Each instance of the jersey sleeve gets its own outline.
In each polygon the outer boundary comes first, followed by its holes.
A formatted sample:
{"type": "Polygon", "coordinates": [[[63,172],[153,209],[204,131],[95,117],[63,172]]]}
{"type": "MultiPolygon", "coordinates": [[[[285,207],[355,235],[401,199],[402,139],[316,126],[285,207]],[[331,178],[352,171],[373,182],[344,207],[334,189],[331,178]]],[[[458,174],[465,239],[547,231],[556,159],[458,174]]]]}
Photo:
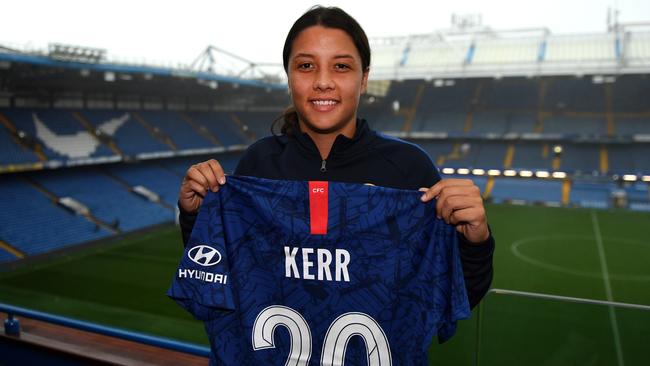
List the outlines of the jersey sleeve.
{"type": "Polygon", "coordinates": [[[206,196],[197,216],[195,224],[167,294],[171,298],[198,319],[203,321],[211,319],[219,311],[235,309],[232,290],[230,283],[230,271],[222,215],[221,194],[223,189],[216,193],[209,192],[206,196]]]}
{"type": "Polygon", "coordinates": [[[434,289],[435,293],[433,294],[435,307],[438,314],[437,337],[441,344],[453,336],[456,330],[456,325],[458,320],[470,318],[471,313],[464,278],[458,243],[458,236],[456,230],[453,226],[445,224],[443,220],[437,219],[434,232],[431,238],[430,248],[436,248],[434,264],[437,280],[434,289]]]}

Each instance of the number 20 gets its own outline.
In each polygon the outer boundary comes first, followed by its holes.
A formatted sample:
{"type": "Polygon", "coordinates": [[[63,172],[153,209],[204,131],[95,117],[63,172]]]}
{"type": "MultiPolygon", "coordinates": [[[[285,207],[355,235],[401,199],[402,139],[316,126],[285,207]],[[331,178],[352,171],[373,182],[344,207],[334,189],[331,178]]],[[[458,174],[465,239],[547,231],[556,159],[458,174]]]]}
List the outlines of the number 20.
{"type": "MultiPolygon", "coordinates": [[[[385,333],[376,321],[366,314],[358,312],[350,312],[341,315],[333,321],[327,331],[321,355],[321,365],[326,366],[343,365],[348,341],[353,335],[360,335],[364,340],[366,347],[369,366],[388,366],[392,364],[390,348],[385,333]]],[[[262,310],[258,315],[254,323],[252,333],[252,342],[254,350],[274,348],[274,330],[280,324],[288,330],[290,337],[290,351],[285,366],[307,366],[311,357],[312,349],[312,338],[309,326],[302,315],[294,309],[279,305],[273,305],[262,310]]]]}

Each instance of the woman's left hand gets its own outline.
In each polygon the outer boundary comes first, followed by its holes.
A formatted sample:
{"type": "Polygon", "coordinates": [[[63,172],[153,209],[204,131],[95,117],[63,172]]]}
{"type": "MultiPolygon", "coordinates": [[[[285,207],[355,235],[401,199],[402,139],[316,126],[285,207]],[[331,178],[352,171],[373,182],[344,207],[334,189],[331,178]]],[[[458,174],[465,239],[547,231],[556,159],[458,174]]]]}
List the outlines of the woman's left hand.
{"type": "Polygon", "coordinates": [[[436,208],[437,217],[442,219],[447,223],[456,226],[458,232],[462,233],[468,241],[478,244],[487,240],[490,234],[488,229],[486,213],[481,195],[480,189],[476,186],[472,180],[466,179],[443,179],[429,188],[422,188],[419,190],[423,192],[422,201],[426,202],[432,199],[437,199],[436,208]]]}

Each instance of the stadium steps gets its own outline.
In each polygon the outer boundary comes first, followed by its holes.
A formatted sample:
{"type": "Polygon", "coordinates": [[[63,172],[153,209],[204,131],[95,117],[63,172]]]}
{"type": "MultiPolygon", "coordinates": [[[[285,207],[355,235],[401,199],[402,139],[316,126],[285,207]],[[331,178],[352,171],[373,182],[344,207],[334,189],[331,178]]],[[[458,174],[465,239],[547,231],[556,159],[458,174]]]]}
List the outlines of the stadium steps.
{"type": "Polygon", "coordinates": [[[455,143],[450,153],[446,155],[443,155],[439,156],[436,163],[439,167],[444,165],[446,161],[451,160],[453,160],[461,158],[460,150],[461,144],[462,143],[455,143]]]}
{"type": "Polygon", "coordinates": [[[607,129],[607,136],[613,136],[615,133],[614,117],[613,110],[613,95],[612,84],[605,84],[605,105],[607,129]]]}
{"type": "Polygon", "coordinates": [[[231,112],[230,114],[229,112],[229,117],[248,139],[251,143],[257,140],[257,136],[256,135],[252,130],[243,128],[245,125],[241,119],[236,114],[231,112]]]}
{"type": "MultiPolygon", "coordinates": [[[[466,116],[463,128],[463,132],[467,133],[471,131],[473,123],[475,108],[474,104],[472,103],[468,112],[466,116]]],[[[477,83],[472,100],[476,101],[480,100],[483,90],[484,84],[482,80],[477,83]]]]}
{"type": "Polygon", "coordinates": [[[602,174],[606,174],[609,170],[609,166],[608,151],[606,146],[602,145],[600,148],[600,157],[599,161],[600,165],[600,171],[602,174]]]}
{"type": "MultiPolygon", "coordinates": [[[[28,184],[37,190],[42,193],[51,200],[54,204],[59,205],[59,201],[60,197],[46,189],[34,180],[27,176],[23,176],[22,179],[28,184]]],[[[102,221],[96,217],[91,212],[82,216],[92,223],[101,227],[113,233],[118,234],[122,232],[119,229],[114,227],[113,226],[102,221]]]]}
{"type": "Polygon", "coordinates": [[[199,135],[203,137],[217,146],[223,146],[220,140],[215,136],[203,125],[196,123],[188,114],[184,113],[180,113],[180,117],[196,131],[199,135]]]}
{"type": "Polygon", "coordinates": [[[107,145],[115,155],[124,156],[122,152],[111,138],[105,139],[100,139],[97,135],[95,131],[97,130],[81,113],[77,112],[72,112],[74,118],[79,121],[84,128],[101,143],[107,145]]]}
{"type": "Polygon", "coordinates": [[[559,154],[557,156],[556,154],[552,160],[552,169],[556,171],[560,169],[561,165],[561,158],[559,154]]]}
{"type": "MultiPolygon", "coordinates": [[[[104,169],[102,169],[102,173],[120,185],[126,190],[135,195],[138,194],[134,192],[134,188],[128,182],[104,169]]],[[[152,202],[159,205],[174,212],[175,208],[167,203],[161,200],[157,202],[152,202]]],[[[154,192],[156,191],[150,189],[150,188],[145,186],[145,188],[149,189],[154,192]]],[[[161,195],[157,191],[156,194],[161,195]]]]}
{"type": "Polygon", "coordinates": [[[422,100],[422,97],[426,88],[426,83],[421,83],[418,87],[415,95],[413,105],[405,111],[405,116],[404,123],[401,129],[402,131],[407,133],[411,132],[412,128],[413,122],[417,113],[417,111],[422,100]]]}
{"type": "MultiPolygon", "coordinates": [[[[42,162],[47,160],[42,147],[39,143],[34,140],[32,147],[28,146],[23,143],[19,139],[15,139],[16,143],[31,151],[33,151],[42,162]]],[[[7,117],[0,113],[0,122],[11,132],[12,136],[16,136],[18,132],[17,128],[15,126],[7,117]]]]}
{"type": "Polygon", "coordinates": [[[173,152],[178,150],[171,137],[167,135],[159,129],[153,126],[144,119],[141,115],[136,112],[130,112],[131,116],[146,129],[153,138],[163,143],[169,147],[173,152]]]}
{"type": "Polygon", "coordinates": [[[24,258],[26,256],[23,252],[12,246],[8,243],[0,239],[0,249],[10,253],[16,257],[20,259],[24,258]]]}
{"type": "Polygon", "coordinates": [[[543,122],[546,116],[544,109],[545,100],[548,88],[550,83],[552,83],[552,79],[547,80],[545,79],[541,79],[539,85],[538,97],[538,101],[535,127],[533,132],[540,133],[543,129],[543,122]]]}
{"type": "Polygon", "coordinates": [[[503,167],[507,169],[511,168],[514,157],[515,151],[515,147],[513,143],[510,143],[508,146],[505,157],[504,156],[503,167]]]}
{"type": "Polygon", "coordinates": [[[482,195],[483,199],[487,199],[489,198],[492,191],[495,183],[495,179],[493,176],[489,176],[484,190],[482,195]]]}
{"type": "Polygon", "coordinates": [[[568,205],[570,201],[570,194],[572,185],[570,179],[569,181],[568,179],[563,181],[562,190],[562,194],[561,203],[564,205],[568,205]]]}

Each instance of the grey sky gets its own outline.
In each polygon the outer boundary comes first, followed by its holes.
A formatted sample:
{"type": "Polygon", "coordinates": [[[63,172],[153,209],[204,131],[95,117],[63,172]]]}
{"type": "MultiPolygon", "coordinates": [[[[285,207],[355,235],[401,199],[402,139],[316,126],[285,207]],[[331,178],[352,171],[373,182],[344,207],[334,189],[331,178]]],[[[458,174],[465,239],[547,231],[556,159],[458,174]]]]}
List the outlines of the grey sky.
{"type": "MultiPolygon", "coordinates": [[[[0,43],[28,44],[46,48],[48,41],[107,49],[110,55],[170,62],[190,63],[207,45],[212,44],[254,61],[280,62],[282,45],[288,29],[298,16],[317,2],[313,0],[269,1],[218,1],[196,0],[171,1],[131,0],[92,1],[66,0],[43,1],[33,0],[0,0],[0,43]]],[[[381,1],[358,0],[354,1],[329,1],[321,4],[340,6],[356,18],[370,36],[402,35],[428,32],[449,27],[452,14],[482,13],[484,25],[499,29],[547,27],[555,34],[566,33],[605,32],[607,7],[616,5],[621,12],[619,20],[623,22],[650,21],[650,0],[596,0],[476,1],[464,0],[442,1],[417,1],[413,0],[381,1]]]]}

